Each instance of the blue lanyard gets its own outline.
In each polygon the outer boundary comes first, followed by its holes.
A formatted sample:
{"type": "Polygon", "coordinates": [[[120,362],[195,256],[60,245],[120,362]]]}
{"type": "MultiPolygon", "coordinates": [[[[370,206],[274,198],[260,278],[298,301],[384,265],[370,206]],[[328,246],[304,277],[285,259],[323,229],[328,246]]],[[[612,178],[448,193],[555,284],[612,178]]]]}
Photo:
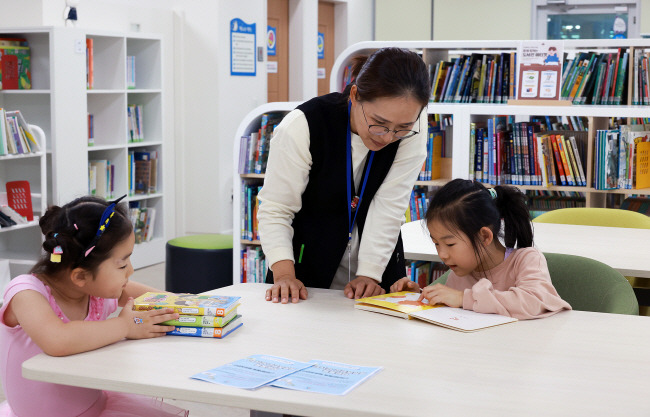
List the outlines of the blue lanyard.
{"type": "Polygon", "coordinates": [[[346,151],[347,155],[347,192],[349,223],[349,243],[351,242],[352,232],[360,206],[374,156],[374,151],[370,151],[369,159],[365,171],[361,190],[355,211],[354,217],[352,217],[352,197],[351,193],[352,175],[351,134],[350,118],[351,102],[349,102],[348,107],[347,141],[346,151]]]}

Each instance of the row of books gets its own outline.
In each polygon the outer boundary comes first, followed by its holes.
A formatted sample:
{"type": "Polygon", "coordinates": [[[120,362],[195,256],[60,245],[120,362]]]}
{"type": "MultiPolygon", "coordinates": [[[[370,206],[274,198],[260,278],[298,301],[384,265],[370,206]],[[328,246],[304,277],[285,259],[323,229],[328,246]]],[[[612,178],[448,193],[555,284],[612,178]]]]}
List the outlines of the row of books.
{"type": "Polygon", "coordinates": [[[412,261],[406,265],[406,276],[410,278],[411,281],[417,282],[420,287],[423,288],[433,282],[445,273],[450,268],[441,262],[417,261],[412,261]]]}
{"type": "Polygon", "coordinates": [[[240,258],[242,266],[240,277],[240,282],[245,283],[261,283],[265,282],[266,275],[268,268],[267,261],[261,247],[254,247],[248,246],[240,251],[240,258]]]}
{"type": "Polygon", "coordinates": [[[615,130],[597,130],[596,135],[594,169],[594,188],[603,190],[616,189],[637,189],[650,187],[650,131],[644,130],[644,125],[627,125],[615,130]]]}
{"type": "Polygon", "coordinates": [[[89,113],[87,113],[87,122],[88,130],[87,128],[88,143],[89,147],[94,145],[94,115],[89,113]]]}
{"type": "Polygon", "coordinates": [[[87,89],[94,89],[94,40],[91,38],[86,38],[86,85],[87,89]]]}
{"type": "Polygon", "coordinates": [[[141,207],[139,201],[129,203],[129,215],[134,231],[135,239],[135,243],[141,243],[150,241],[154,238],[155,228],[156,209],[152,207],[141,207]]]}
{"type": "Polygon", "coordinates": [[[580,192],[570,191],[540,190],[528,190],[526,194],[528,198],[528,205],[531,210],[543,210],[545,211],[565,208],[586,207],[586,199],[584,193],[580,192]]]}
{"type": "Polygon", "coordinates": [[[644,51],[640,49],[636,49],[634,52],[633,71],[633,93],[632,104],[637,105],[646,105],[650,104],[650,90],[649,59],[650,53],[644,51]]]}
{"type": "Polygon", "coordinates": [[[441,174],[441,158],[445,156],[443,152],[443,147],[445,144],[445,131],[439,128],[439,123],[435,124],[429,122],[428,127],[427,152],[427,156],[421,171],[418,176],[418,181],[425,181],[440,178],[441,174]]]}
{"type": "Polygon", "coordinates": [[[0,108],[0,156],[7,155],[12,155],[34,153],[40,151],[40,147],[33,135],[33,133],[19,110],[14,111],[10,111],[0,108]]]}
{"type": "Polygon", "coordinates": [[[487,54],[473,53],[469,55],[461,55],[448,61],[441,61],[430,68],[432,88],[430,102],[465,103],[506,103],[508,99],[514,98],[516,90],[516,52],[505,52],[498,54],[487,54]]]}
{"type": "Polygon", "coordinates": [[[129,195],[148,194],[156,193],[157,189],[157,181],[158,151],[154,150],[142,150],[140,151],[130,151],[128,155],[129,171],[128,170],[129,184],[129,195]]]}
{"type": "Polygon", "coordinates": [[[262,187],[263,186],[243,182],[241,190],[241,211],[240,215],[241,223],[241,239],[248,240],[259,240],[259,233],[257,219],[257,214],[259,203],[257,196],[262,187]]]}
{"type": "Polygon", "coordinates": [[[21,38],[0,37],[0,69],[1,73],[0,82],[0,90],[19,89],[31,89],[31,61],[30,48],[26,39],[21,38]]]}
{"type": "Polygon", "coordinates": [[[406,213],[406,222],[424,219],[428,205],[427,192],[428,194],[427,187],[416,186],[412,190],[408,209],[406,213]]]}
{"type": "Polygon", "coordinates": [[[240,304],[240,297],[215,295],[183,294],[175,294],[163,292],[148,292],[134,299],[133,311],[145,311],[156,309],[170,308],[179,314],[179,318],[159,323],[162,325],[175,326],[174,330],[166,334],[170,335],[215,338],[222,338],[231,333],[242,325],[242,316],[237,314],[237,309],[240,304]]]}
{"type": "Polygon", "coordinates": [[[127,107],[127,123],[129,135],[129,140],[132,142],[139,142],[144,140],[143,123],[143,105],[129,104],[127,107]]]}
{"type": "Polygon", "coordinates": [[[539,125],[540,131],[559,130],[584,131],[588,131],[588,118],[581,116],[531,116],[530,121],[539,125]]]}
{"type": "Polygon", "coordinates": [[[127,89],[136,89],[136,71],[135,56],[127,56],[126,65],[127,63],[127,89]]]}
{"type": "Polygon", "coordinates": [[[100,196],[106,198],[110,198],[114,197],[115,185],[115,165],[111,160],[105,159],[99,160],[88,160],[88,184],[89,194],[100,196]]]}
{"type": "Polygon", "coordinates": [[[615,105],[626,104],[623,96],[626,92],[625,83],[628,71],[628,50],[619,47],[616,53],[580,52],[572,59],[565,60],[562,79],[560,99],[568,100],[575,104],[615,105]]]}
{"type": "Polygon", "coordinates": [[[621,204],[620,208],[623,209],[634,211],[650,216],[650,196],[640,197],[633,196],[625,199],[621,204]]]}
{"type": "Polygon", "coordinates": [[[256,131],[252,132],[247,136],[242,136],[240,144],[239,165],[239,174],[260,174],[265,172],[267,163],[271,137],[277,125],[284,115],[277,113],[262,114],[260,128],[256,131]]]}
{"type": "Polygon", "coordinates": [[[586,146],[585,132],[555,132],[551,131],[540,132],[539,124],[527,122],[514,123],[510,117],[496,116],[488,119],[486,128],[476,123],[471,124],[469,173],[471,179],[494,185],[504,184],[525,185],[555,185],[586,186],[586,171],[584,154],[586,146]]]}

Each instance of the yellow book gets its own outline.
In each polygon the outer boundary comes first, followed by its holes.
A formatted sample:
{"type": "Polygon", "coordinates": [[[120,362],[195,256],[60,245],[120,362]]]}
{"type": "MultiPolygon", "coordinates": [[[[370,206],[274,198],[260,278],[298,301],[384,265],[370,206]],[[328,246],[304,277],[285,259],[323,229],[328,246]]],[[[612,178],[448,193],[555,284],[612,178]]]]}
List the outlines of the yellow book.
{"type": "Polygon", "coordinates": [[[577,178],[578,178],[574,169],[569,152],[570,152],[567,146],[565,138],[562,134],[560,137],[562,158],[564,166],[566,171],[567,168],[569,170],[565,173],[568,175],[567,179],[570,185],[573,180],[573,185],[579,185],[577,178]],[[570,175],[570,180],[568,179],[570,175]]]}
{"type": "Polygon", "coordinates": [[[567,159],[566,149],[563,135],[556,135],[556,139],[558,146],[558,150],[566,177],[567,185],[575,185],[573,173],[568,160],[567,159]]]}
{"type": "Polygon", "coordinates": [[[438,304],[431,306],[425,301],[417,301],[421,294],[404,291],[359,299],[355,301],[355,309],[375,312],[410,319],[414,318],[447,328],[464,332],[470,332],[494,326],[519,321],[515,318],[495,314],[485,314],[459,308],[453,308],[438,304]]]}
{"type": "Polygon", "coordinates": [[[639,142],[636,146],[636,189],[649,188],[650,186],[650,142],[639,142]]]}

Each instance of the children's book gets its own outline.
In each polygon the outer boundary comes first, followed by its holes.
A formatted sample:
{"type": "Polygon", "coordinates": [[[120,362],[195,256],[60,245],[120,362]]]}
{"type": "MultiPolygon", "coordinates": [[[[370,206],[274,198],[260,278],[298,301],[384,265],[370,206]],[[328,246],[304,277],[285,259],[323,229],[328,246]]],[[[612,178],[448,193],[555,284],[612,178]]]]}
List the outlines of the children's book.
{"type": "Polygon", "coordinates": [[[427,300],[418,301],[420,294],[404,291],[371,297],[362,298],[355,301],[355,308],[409,319],[420,319],[444,327],[464,332],[470,332],[507,323],[518,321],[518,319],[501,315],[480,313],[459,308],[453,308],[440,305],[429,305],[427,300]]]}
{"type": "Polygon", "coordinates": [[[219,384],[226,385],[246,389],[256,389],[268,384],[278,379],[294,373],[308,367],[313,366],[313,364],[269,355],[253,355],[246,358],[242,359],[193,375],[191,378],[219,384]]]}
{"type": "Polygon", "coordinates": [[[314,365],[274,381],[271,385],[276,387],[301,391],[313,392],[336,395],[344,395],[382,369],[381,367],[371,367],[352,365],[334,362],[318,360],[311,360],[309,363],[314,365]]]}
{"type": "Polygon", "coordinates": [[[223,317],[213,316],[186,315],[184,314],[180,315],[178,319],[166,321],[160,324],[167,325],[193,327],[224,327],[233,319],[237,316],[235,308],[230,313],[223,317]]]}
{"type": "Polygon", "coordinates": [[[180,314],[192,315],[215,316],[223,317],[227,315],[238,306],[240,297],[213,295],[181,294],[175,294],[163,292],[147,292],[134,300],[134,304],[133,309],[137,311],[146,311],[154,309],[171,308],[176,312],[180,314]]]}
{"type": "Polygon", "coordinates": [[[243,325],[241,315],[238,315],[223,327],[198,327],[176,326],[175,330],[166,333],[167,335],[180,336],[203,337],[210,338],[223,338],[243,325]]]}

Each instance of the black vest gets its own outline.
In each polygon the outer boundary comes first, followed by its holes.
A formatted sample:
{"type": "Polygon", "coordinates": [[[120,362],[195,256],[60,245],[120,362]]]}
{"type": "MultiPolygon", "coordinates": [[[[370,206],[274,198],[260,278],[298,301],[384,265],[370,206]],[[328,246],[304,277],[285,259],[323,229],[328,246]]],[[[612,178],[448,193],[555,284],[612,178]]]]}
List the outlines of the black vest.
{"type": "MultiPolygon", "coordinates": [[[[292,224],[294,232],[293,243],[296,277],[308,287],[329,288],[348,243],[349,224],[347,206],[347,173],[346,168],[347,158],[346,149],[348,116],[347,97],[339,93],[332,93],[314,98],[297,107],[305,114],[309,126],[312,163],[307,186],[302,195],[302,207],[296,214],[292,224]]],[[[396,141],[376,152],[372,163],[362,201],[357,210],[356,223],[361,238],[370,203],[389,171],[400,143],[396,141]]],[[[382,276],[382,286],[386,291],[397,280],[406,276],[402,243],[400,234],[394,251],[382,276]]],[[[269,270],[266,283],[273,283],[273,273],[269,270]]],[[[355,187],[352,182],[352,196],[360,194],[361,183],[355,194],[355,187]]]]}

